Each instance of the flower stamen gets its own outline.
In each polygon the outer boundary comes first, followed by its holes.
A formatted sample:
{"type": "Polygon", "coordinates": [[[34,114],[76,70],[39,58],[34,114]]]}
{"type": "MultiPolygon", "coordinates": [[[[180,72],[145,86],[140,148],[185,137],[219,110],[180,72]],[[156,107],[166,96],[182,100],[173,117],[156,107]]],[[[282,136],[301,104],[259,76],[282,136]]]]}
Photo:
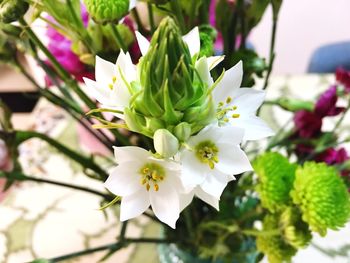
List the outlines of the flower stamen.
{"type": "Polygon", "coordinates": [[[236,113],[233,113],[231,112],[237,110],[238,107],[235,105],[228,105],[232,103],[232,99],[230,96],[226,98],[225,102],[220,102],[218,103],[218,107],[216,115],[219,122],[220,123],[224,122],[225,123],[229,122],[230,117],[235,119],[240,117],[240,114],[236,113]]]}
{"type": "Polygon", "coordinates": [[[159,183],[164,180],[165,175],[165,171],[163,167],[155,163],[147,163],[140,169],[141,179],[141,184],[145,186],[147,191],[151,190],[151,185],[153,185],[154,192],[159,190],[159,183]]]}
{"type": "Polygon", "coordinates": [[[214,169],[215,165],[215,163],[218,163],[218,155],[217,155],[219,151],[217,147],[213,142],[209,141],[204,141],[200,143],[195,147],[195,149],[197,158],[203,163],[207,163],[210,168],[210,169],[214,169]]]}

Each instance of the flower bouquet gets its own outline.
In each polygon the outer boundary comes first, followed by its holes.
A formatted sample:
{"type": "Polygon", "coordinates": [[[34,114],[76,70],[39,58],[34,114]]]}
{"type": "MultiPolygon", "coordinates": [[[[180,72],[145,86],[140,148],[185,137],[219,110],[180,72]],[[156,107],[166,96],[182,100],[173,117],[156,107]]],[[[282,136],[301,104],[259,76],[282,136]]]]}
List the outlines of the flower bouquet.
{"type": "Polygon", "coordinates": [[[15,130],[11,123],[11,113],[3,102],[1,106],[0,177],[5,179],[4,192],[16,182],[29,180],[69,187],[101,196],[101,210],[120,208],[120,219],[123,223],[115,244],[96,249],[82,251],[58,258],[37,260],[36,262],[55,262],[106,249],[106,258],[115,252],[133,243],[160,243],[161,262],[258,262],[265,256],[272,262],[289,262],[299,249],[306,247],[311,242],[313,232],[325,236],[328,229],[339,230],[350,218],[350,206],[348,188],[349,158],[342,144],[350,140],[341,131],[343,120],[349,106],[337,106],[338,97],[348,98],[350,74],[342,69],[337,72],[337,83],[319,96],[316,102],[287,97],[263,102],[274,59],[274,43],[281,0],[248,1],[210,0],[187,1],[175,0],[148,0],[141,3],[135,0],[85,0],[83,4],[78,0],[10,0],[0,2],[0,59],[18,70],[30,80],[42,97],[63,109],[105,147],[116,157],[114,162],[104,166],[91,157],[78,152],[44,133],[15,130]],[[96,179],[96,184],[105,184],[105,192],[92,191],[83,187],[42,179],[26,174],[19,161],[18,145],[32,138],[37,138],[46,142],[63,154],[82,166],[87,176],[96,179]],[[273,22],[270,57],[268,62],[247,46],[249,33],[257,24],[269,5],[273,11],[273,22]],[[162,235],[151,238],[129,238],[126,234],[127,222],[143,214],[163,227],[162,235]],[[271,105],[292,113],[294,126],[284,126],[274,132],[260,116],[260,105],[271,105]],[[45,82],[39,81],[19,62],[17,55],[20,51],[30,57],[46,73],[45,82]],[[335,117],[336,123],[332,130],[326,132],[321,128],[324,117],[335,117]],[[38,21],[46,25],[47,31],[45,36],[35,31],[38,21]],[[263,89],[258,89],[254,85],[258,78],[264,78],[263,89]]]}

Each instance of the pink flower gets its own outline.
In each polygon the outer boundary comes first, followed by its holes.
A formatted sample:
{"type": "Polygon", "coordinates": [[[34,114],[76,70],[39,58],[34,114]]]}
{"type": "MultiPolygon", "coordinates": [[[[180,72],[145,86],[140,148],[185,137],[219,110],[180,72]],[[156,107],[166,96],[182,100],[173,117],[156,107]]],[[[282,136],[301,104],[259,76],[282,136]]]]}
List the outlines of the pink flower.
{"type": "Polygon", "coordinates": [[[337,81],[345,86],[345,92],[349,93],[350,91],[350,71],[346,71],[346,70],[342,68],[338,68],[336,71],[336,79],[337,81]]]}
{"type": "Polygon", "coordinates": [[[336,86],[332,86],[322,94],[321,95],[317,101],[315,107],[314,111],[319,117],[334,116],[335,116],[344,111],[344,107],[337,107],[336,104],[338,99],[336,86]]]}
{"type": "Polygon", "coordinates": [[[301,111],[296,112],[293,119],[297,130],[298,135],[303,138],[311,138],[317,135],[321,132],[322,122],[322,118],[321,118],[316,114],[314,112],[310,112],[305,110],[301,110],[301,111]]]}
{"type": "Polygon", "coordinates": [[[13,162],[11,158],[8,150],[6,145],[4,141],[0,139],[0,171],[10,172],[13,168],[13,162]]]}

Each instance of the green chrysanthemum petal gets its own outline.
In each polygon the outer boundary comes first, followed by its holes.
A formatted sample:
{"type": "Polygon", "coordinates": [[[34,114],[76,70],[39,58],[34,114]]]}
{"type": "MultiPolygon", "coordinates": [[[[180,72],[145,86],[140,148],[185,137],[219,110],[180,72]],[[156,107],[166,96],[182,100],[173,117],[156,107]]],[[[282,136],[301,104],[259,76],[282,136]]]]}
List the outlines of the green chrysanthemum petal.
{"type": "Polygon", "coordinates": [[[295,248],[302,248],[308,245],[312,237],[308,224],[302,221],[301,214],[298,208],[294,207],[289,207],[284,210],[280,216],[279,224],[282,231],[283,237],[286,242],[295,248]]]}
{"type": "Polygon", "coordinates": [[[328,228],[335,230],[343,226],[349,218],[350,214],[350,208],[349,195],[345,185],[334,168],[322,163],[309,162],[302,167],[298,168],[296,172],[296,178],[294,184],[294,188],[291,194],[294,203],[299,206],[302,212],[302,219],[309,224],[310,228],[324,236],[326,233],[328,228]]]}
{"type": "Polygon", "coordinates": [[[278,153],[269,152],[257,158],[253,164],[255,172],[258,176],[259,181],[256,189],[260,196],[261,200],[262,206],[268,209],[269,211],[274,212],[282,208],[290,202],[290,198],[289,193],[293,186],[294,177],[295,175],[296,165],[290,164],[287,158],[278,153]]]}
{"type": "Polygon", "coordinates": [[[101,23],[114,22],[118,21],[122,18],[128,13],[130,4],[129,0],[84,0],[87,9],[89,13],[96,22],[101,23]]]}
{"type": "MultiPolygon", "coordinates": [[[[269,262],[272,263],[290,262],[291,258],[295,255],[297,251],[295,248],[284,241],[281,235],[265,235],[259,235],[256,240],[257,249],[267,256],[269,262]]],[[[264,217],[263,227],[263,231],[267,231],[266,232],[275,230],[279,228],[279,217],[275,215],[268,215],[264,217]]]]}

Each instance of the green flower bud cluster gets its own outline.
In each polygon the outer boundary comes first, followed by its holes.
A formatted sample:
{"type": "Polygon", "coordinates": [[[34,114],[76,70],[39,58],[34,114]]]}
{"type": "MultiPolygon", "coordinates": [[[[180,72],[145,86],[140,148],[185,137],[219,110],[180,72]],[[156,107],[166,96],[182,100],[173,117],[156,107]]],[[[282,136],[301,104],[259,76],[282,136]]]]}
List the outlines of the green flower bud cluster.
{"type": "Polygon", "coordinates": [[[212,56],[214,52],[214,43],[217,36],[217,33],[215,29],[209,25],[202,25],[200,28],[200,51],[199,56],[212,56]]]}
{"type": "MultiPolygon", "coordinates": [[[[278,234],[267,234],[265,235],[259,235],[256,240],[256,244],[259,251],[263,252],[267,256],[269,263],[274,263],[289,262],[294,255],[295,255],[297,251],[294,247],[284,241],[282,235],[278,234]]],[[[270,231],[275,231],[279,229],[279,217],[273,214],[269,214],[264,217],[263,226],[263,231],[269,232],[270,231]]]]}
{"type": "Polygon", "coordinates": [[[274,212],[283,208],[290,203],[291,199],[289,194],[293,186],[294,179],[295,175],[296,165],[289,163],[288,159],[278,153],[270,152],[260,156],[254,161],[253,166],[255,171],[258,176],[259,181],[255,190],[259,193],[261,201],[263,207],[268,209],[270,212],[274,212]]]}
{"type": "Polygon", "coordinates": [[[282,232],[282,235],[285,241],[296,249],[300,248],[304,248],[310,242],[312,237],[308,224],[302,221],[301,214],[299,209],[295,207],[289,207],[283,211],[280,216],[279,225],[282,232]]]}
{"type": "Polygon", "coordinates": [[[168,17],[163,20],[154,35],[151,41],[149,51],[140,61],[138,67],[140,83],[133,83],[132,87],[134,94],[128,107],[124,109],[125,121],[129,128],[152,138],[157,129],[165,129],[169,131],[181,142],[187,140],[189,136],[199,131],[204,127],[215,119],[215,107],[209,92],[209,86],[201,80],[197,73],[188,48],[182,39],[180,31],[173,20],[168,17]]]}
{"type": "Polygon", "coordinates": [[[16,21],[20,18],[25,14],[29,7],[29,5],[26,1],[22,0],[0,0],[0,22],[5,23],[10,23],[16,21]]]}
{"type": "Polygon", "coordinates": [[[291,193],[294,203],[299,206],[302,212],[302,219],[309,224],[310,228],[323,236],[327,233],[327,228],[335,230],[345,225],[350,216],[350,208],[349,195],[345,185],[334,168],[321,163],[308,162],[303,167],[299,167],[296,172],[296,176],[294,184],[294,189],[291,193]]]}
{"type": "Polygon", "coordinates": [[[127,14],[129,10],[130,1],[128,0],[84,0],[84,2],[88,11],[88,12],[94,20],[94,21],[98,23],[117,22],[127,14]]]}

